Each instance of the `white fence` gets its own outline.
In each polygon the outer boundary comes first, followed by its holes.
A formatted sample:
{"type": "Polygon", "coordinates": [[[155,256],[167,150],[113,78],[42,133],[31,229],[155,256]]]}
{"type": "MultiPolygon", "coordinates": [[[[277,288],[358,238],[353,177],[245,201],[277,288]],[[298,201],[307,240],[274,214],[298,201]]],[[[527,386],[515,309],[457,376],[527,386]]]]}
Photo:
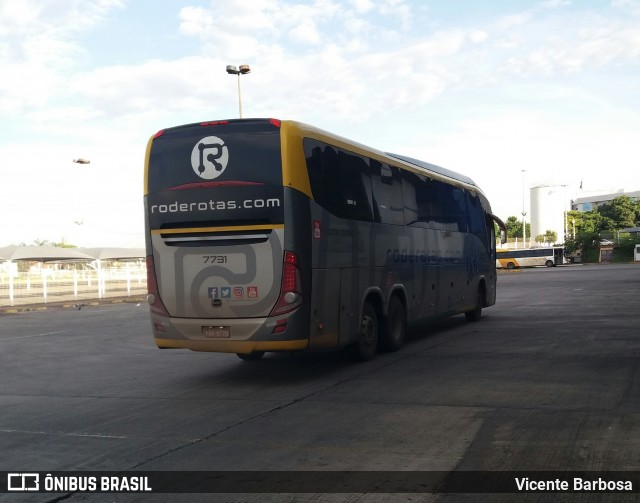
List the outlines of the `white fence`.
{"type": "Polygon", "coordinates": [[[90,265],[84,264],[38,264],[25,271],[19,271],[16,263],[6,262],[0,265],[0,307],[30,304],[45,304],[49,302],[80,301],[99,299],[110,297],[128,297],[146,294],[146,268],[144,261],[106,262],[96,261],[90,265]]]}

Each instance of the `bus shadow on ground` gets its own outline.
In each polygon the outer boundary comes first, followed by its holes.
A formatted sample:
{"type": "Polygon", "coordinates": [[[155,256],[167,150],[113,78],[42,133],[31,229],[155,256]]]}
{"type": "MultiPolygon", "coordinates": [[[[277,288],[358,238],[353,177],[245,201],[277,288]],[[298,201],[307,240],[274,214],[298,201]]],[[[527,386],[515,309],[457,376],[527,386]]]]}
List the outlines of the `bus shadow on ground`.
{"type": "Polygon", "coordinates": [[[296,386],[313,381],[328,379],[341,379],[360,374],[388,364],[393,359],[408,357],[417,350],[420,343],[428,343],[440,337],[446,339],[456,335],[456,331],[462,335],[461,328],[469,325],[463,315],[411,324],[408,328],[404,345],[398,351],[390,353],[380,351],[372,360],[365,362],[355,361],[348,356],[346,349],[299,352],[267,352],[262,359],[255,361],[242,361],[232,354],[216,354],[215,359],[218,364],[215,369],[208,368],[206,373],[191,377],[202,387],[214,387],[224,382],[224,386],[238,389],[249,386],[264,389],[296,386]]]}

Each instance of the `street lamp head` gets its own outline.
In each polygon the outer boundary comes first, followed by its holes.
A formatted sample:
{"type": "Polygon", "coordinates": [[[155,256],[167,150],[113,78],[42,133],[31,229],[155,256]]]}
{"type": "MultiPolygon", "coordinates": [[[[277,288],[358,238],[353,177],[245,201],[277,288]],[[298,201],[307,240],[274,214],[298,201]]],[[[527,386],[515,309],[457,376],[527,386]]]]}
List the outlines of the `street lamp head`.
{"type": "Polygon", "coordinates": [[[82,164],[89,164],[91,161],[87,159],[81,158],[76,158],[78,159],[73,159],[74,164],[75,163],[82,164]]]}
{"type": "Polygon", "coordinates": [[[226,73],[231,74],[237,75],[238,95],[239,117],[242,118],[242,107],[240,87],[240,75],[247,74],[251,72],[249,65],[243,64],[238,67],[237,69],[235,65],[226,65],[226,73]]]}

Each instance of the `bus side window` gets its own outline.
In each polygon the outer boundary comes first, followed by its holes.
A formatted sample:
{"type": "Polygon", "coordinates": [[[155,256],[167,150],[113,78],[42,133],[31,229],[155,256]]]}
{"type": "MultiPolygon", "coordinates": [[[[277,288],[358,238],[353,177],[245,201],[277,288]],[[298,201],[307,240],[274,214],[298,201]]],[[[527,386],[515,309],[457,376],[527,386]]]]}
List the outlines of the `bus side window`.
{"type": "Polygon", "coordinates": [[[479,196],[472,192],[467,191],[467,205],[469,213],[469,217],[468,221],[469,227],[469,232],[477,236],[488,247],[488,239],[490,235],[495,235],[493,228],[493,220],[489,219],[485,219],[485,214],[479,196]]]}
{"type": "Polygon", "coordinates": [[[402,173],[402,187],[404,211],[404,221],[405,225],[409,225],[418,221],[418,206],[415,186],[418,177],[412,173],[404,171],[402,173]]]}
{"type": "Polygon", "coordinates": [[[405,223],[408,225],[418,223],[427,223],[436,227],[443,227],[440,224],[441,220],[436,182],[428,177],[408,172],[402,172],[402,179],[403,195],[405,210],[405,223]]]}
{"type": "Polygon", "coordinates": [[[460,232],[468,232],[468,213],[464,189],[454,186],[452,189],[452,220],[457,223],[459,233],[460,232]]]}
{"type": "Polygon", "coordinates": [[[339,192],[334,186],[336,183],[334,176],[335,167],[338,163],[337,156],[337,152],[331,147],[327,145],[323,145],[311,140],[305,140],[305,144],[307,167],[312,191],[314,199],[318,204],[330,212],[337,215],[341,212],[341,200],[339,192]]]}
{"type": "Polygon", "coordinates": [[[373,190],[374,221],[384,223],[400,225],[404,224],[402,184],[400,172],[398,168],[383,164],[378,161],[370,159],[372,191],[373,190]]]}
{"type": "Polygon", "coordinates": [[[314,200],[325,209],[337,217],[359,220],[373,221],[371,184],[368,165],[364,158],[314,140],[305,139],[304,144],[308,173],[314,200]]]}
{"type": "Polygon", "coordinates": [[[339,167],[337,171],[337,191],[342,193],[344,208],[344,218],[366,221],[373,221],[371,186],[369,168],[364,158],[339,150],[339,167]]]}

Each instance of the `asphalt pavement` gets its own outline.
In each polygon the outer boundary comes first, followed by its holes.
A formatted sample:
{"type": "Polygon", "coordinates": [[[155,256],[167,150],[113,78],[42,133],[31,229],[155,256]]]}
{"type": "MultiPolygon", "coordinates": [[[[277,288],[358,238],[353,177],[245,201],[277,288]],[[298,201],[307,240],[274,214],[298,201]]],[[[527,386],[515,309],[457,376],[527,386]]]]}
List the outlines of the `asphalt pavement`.
{"type": "MultiPolygon", "coordinates": [[[[400,472],[440,477],[441,484],[461,473],[514,473],[566,471],[640,472],[640,378],[638,370],[640,351],[640,264],[540,268],[500,273],[497,305],[484,310],[482,320],[471,324],[461,316],[414,326],[404,347],[398,352],[378,355],[370,362],[355,364],[336,353],[268,354],[259,362],[243,362],[234,355],[158,349],[153,345],[146,304],[122,303],[0,315],[0,470],[8,472],[201,472],[238,474],[277,471],[295,477],[300,471],[313,472],[396,474],[400,472]]],[[[0,494],[0,501],[197,501],[514,501],[635,501],[636,494],[555,494],[532,492],[525,494],[431,494],[423,491],[361,494],[347,484],[342,492],[330,477],[319,491],[290,495],[286,485],[257,492],[196,494],[89,494],[71,490],[48,494],[0,494]]]]}

